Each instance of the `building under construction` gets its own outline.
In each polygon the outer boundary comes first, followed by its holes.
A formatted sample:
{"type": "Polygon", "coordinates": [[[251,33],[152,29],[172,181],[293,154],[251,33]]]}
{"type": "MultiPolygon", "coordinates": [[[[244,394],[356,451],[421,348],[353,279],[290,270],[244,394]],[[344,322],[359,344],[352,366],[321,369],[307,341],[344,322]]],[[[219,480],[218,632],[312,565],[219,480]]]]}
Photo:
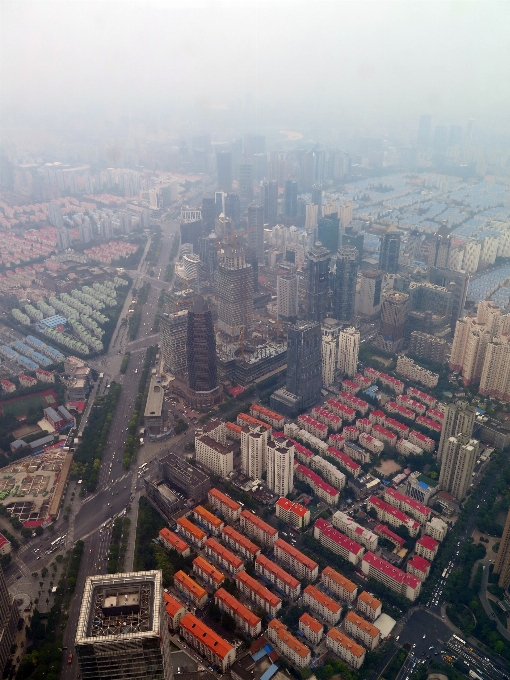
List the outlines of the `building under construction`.
{"type": "Polygon", "coordinates": [[[244,245],[236,244],[226,245],[218,266],[217,281],[218,315],[218,326],[220,330],[232,339],[239,338],[242,333],[246,339],[250,336],[253,318],[253,273],[252,266],[246,262],[244,245]]]}
{"type": "Polygon", "coordinates": [[[81,676],[84,680],[95,680],[100,677],[115,680],[130,677],[139,679],[148,678],[152,680],[169,680],[173,677],[167,617],[164,607],[162,576],[161,570],[143,572],[89,576],[86,581],[82,600],[75,641],[75,649],[79,664],[81,676]]]}
{"type": "Polygon", "coordinates": [[[232,343],[221,345],[217,351],[217,361],[219,377],[224,381],[229,381],[245,387],[266,378],[284,371],[287,365],[287,348],[285,343],[277,343],[269,342],[259,347],[246,346],[242,347],[232,343]]]}

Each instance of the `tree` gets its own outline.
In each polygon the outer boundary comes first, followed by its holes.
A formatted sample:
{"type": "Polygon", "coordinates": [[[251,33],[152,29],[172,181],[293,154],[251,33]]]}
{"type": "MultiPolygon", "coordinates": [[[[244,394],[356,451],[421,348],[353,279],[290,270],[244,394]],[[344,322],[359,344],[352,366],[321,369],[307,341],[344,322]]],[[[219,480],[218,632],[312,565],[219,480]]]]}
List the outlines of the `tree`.
{"type": "Polygon", "coordinates": [[[42,535],[44,531],[42,526],[36,526],[34,530],[37,536],[41,536],[42,535]]]}

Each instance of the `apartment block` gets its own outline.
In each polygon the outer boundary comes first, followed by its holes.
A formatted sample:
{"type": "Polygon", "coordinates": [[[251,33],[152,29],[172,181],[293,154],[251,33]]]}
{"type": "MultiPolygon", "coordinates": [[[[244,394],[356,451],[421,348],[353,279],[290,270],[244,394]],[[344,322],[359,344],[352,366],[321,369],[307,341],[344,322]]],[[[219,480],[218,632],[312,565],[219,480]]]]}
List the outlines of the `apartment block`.
{"type": "Polygon", "coordinates": [[[222,638],[193,614],[189,613],[184,616],[180,622],[180,635],[186,642],[202,656],[208,660],[211,665],[220,668],[224,674],[235,661],[236,657],[235,648],[222,638]]]}
{"type": "Polygon", "coordinates": [[[330,625],[335,625],[341,617],[342,609],[341,605],[328,596],[323,593],[312,585],[308,585],[303,592],[303,603],[316,613],[330,625]]]}
{"type": "Polygon", "coordinates": [[[386,488],[384,494],[384,500],[391,505],[407,513],[422,524],[423,524],[429,520],[432,514],[431,509],[418,501],[391,488],[386,488]]]}
{"type": "Polygon", "coordinates": [[[448,529],[448,525],[441,519],[436,517],[432,517],[425,525],[425,533],[435,539],[436,541],[441,542],[446,536],[448,529]]]}
{"type": "Polygon", "coordinates": [[[301,591],[301,585],[299,581],[279,566],[263,555],[259,555],[255,561],[255,573],[259,576],[272,584],[285,595],[292,599],[296,599],[299,595],[301,591]]]}
{"type": "Polygon", "coordinates": [[[236,575],[236,583],[239,590],[272,617],[276,616],[277,612],[281,609],[282,603],[281,599],[271,592],[243,570],[236,575]]]}
{"type": "Polygon", "coordinates": [[[411,398],[411,396],[407,395],[397,395],[395,401],[397,404],[415,412],[416,414],[420,415],[424,414],[426,410],[426,406],[420,402],[411,398]]]}
{"type": "Polygon", "coordinates": [[[349,637],[336,628],[331,628],[328,633],[326,639],[326,646],[349,665],[356,669],[360,668],[364,661],[366,652],[364,648],[349,637]]]}
{"type": "Polygon", "coordinates": [[[231,526],[227,525],[222,532],[222,540],[229,546],[241,554],[245,559],[254,560],[261,552],[261,548],[247,538],[232,528],[231,526]]]}
{"type": "Polygon", "coordinates": [[[277,561],[286,566],[296,575],[298,579],[305,579],[312,582],[316,580],[318,576],[318,564],[282,539],[278,539],[274,545],[274,556],[277,561]]]}
{"type": "Polygon", "coordinates": [[[240,523],[243,530],[250,536],[252,536],[263,545],[268,547],[273,546],[278,537],[278,531],[273,527],[262,520],[250,511],[242,510],[240,517],[240,523]]]}
{"type": "Polygon", "coordinates": [[[367,649],[372,650],[377,646],[380,640],[380,631],[371,623],[367,621],[351,610],[348,613],[344,620],[344,626],[347,633],[351,635],[355,639],[359,640],[367,649]]]}
{"type": "Polygon", "coordinates": [[[370,434],[370,433],[372,429],[372,423],[369,418],[359,418],[356,422],[356,426],[358,430],[358,431],[370,434]]]}
{"type": "Polygon", "coordinates": [[[310,485],[316,495],[323,499],[327,503],[330,505],[336,505],[339,498],[339,491],[322,479],[319,475],[303,465],[297,465],[294,471],[296,477],[301,480],[310,485]]]}
{"type": "Polygon", "coordinates": [[[216,562],[231,575],[235,575],[245,568],[242,560],[221,544],[215,538],[209,538],[205,543],[205,549],[207,556],[214,560],[216,562]]]}
{"type": "Polygon", "coordinates": [[[224,522],[215,515],[199,504],[193,511],[193,515],[196,522],[204,527],[209,532],[218,537],[224,527],[224,522]]]}
{"type": "Polygon", "coordinates": [[[366,591],[362,591],[358,597],[357,604],[356,606],[358,611],[371,621],[375,621],[382,613],[382,602],[370,594],[366,591]]]}
{"type": "Polygon", "coordinates": [[[232,595],[223,588],[219,588],[214,595],[214,600],[221,610],[230,614],[234,619],[238,628],[251,637],[257,637],[261,632],[261,619],[252,612],[232,595]]]}
{"type": "Polygon", "coordinates": [[[367,510],[374,509],[379,520],[387,523],[395,527],[405,526],[413,537],[417,535],[420,527],[419,522],[413,519],[398,509],[390,505],[381,499],[374,496],[371,496],[367,501],[367,510]]]}
{"type": "Polygon", "coordinates": [[[293,527],[297,529],[308,526],[310,519],[310,511],[306,508],[298,503],[295,503],[283,497],[276,502],[275,507],[276,516],[289,524],[293,527]]]}
{"type": "Polygon", "coordinates": [[[371,435],[364,432],[359,433],[359,441],[360,445],[367,449],[372,453],[378,457],[384,450],[384,443],[371,435]]]}
{"type": "MultiPolygon", "coordinates": [[[[391,417],[387,417],[385,423],[385,428],[392,431],[396,432],[398,437],[407,438],[409,434],[410,428],[399,421],[391,417]]],[[[403,409],[403,406],[398,408],[403,409]]],[[[423,416],[418,416],[419,419],[423,416]]]]}
{"type": "Polygon", "coordinates": [[[420,555],[432,563],[437,553],[439,546],[439,542],[435,540],[435,539],[428,535],[424,535],[416,542],[415,549],[416,554],[420,555]]]}
{"type": "Polygon", "coordinates": [[[208,597],[206,590],[200,586],[200,585],[181,570],[180,570],[174,574],[174,586],[186,600],[192,602],[197,607],[202,607],[207,603],[208,597]]]}
{"type": "MultiPolygon", "coordinates": [[[[342,467],[354,477],[358,477],[361,471],[361,466],[346,454],[337,448],[337,442],[335,441],[335,446],[330,446],[327,450],[326,455],[333,457],[342,467]]],[[[343,446],[344,441],[342,441],[343,446]]]]}
{"type": "Polygon", "coordinates": [[[413,602],[419,595],[421,590],[421,582],[418,578],[411,574],[406,574],[401,570],[395,567],[385,560],[375,555],[374,553],[369,552],[364,555],[361,565],[362,570],[365,575],[374,578],[382,583],[392,590],[404,596],[413,602]]]}
{"type": "Polygon", "coordinates": [[[166,592],[164,592],[164,597],[165,609],[167,616],[168,626],[170,630],[174,632],[178,630],[180,621],[186,613],[186,611],[182,604],[172,597],[166,592]]]}
{"type": "Polygon", "coordinates": [[[159,538],[161,542],[167,550],[175,550],[182,556],[187,558],[190,554],[190,549],[189,545],[176,534],[165,527],[159,531],[159,538]]]}
{"type": "Polygon", "coordinates": [[[352,603],[356,598],[358,586],[328,565],[321,573],[321,583],[327,590],[344,602],[352,603]]]}
{"type": "Polygon", "coordinates": [[[216,441],[211,437],[207,435],[195,438],[196,461],[219,476],[226,479],[233,470],[233,447],[225,445],[216,441]]]}
{"type": "Polygon", "coordinates": [[[404,456],[413,455],[422,455],[424,450],[417,445],[408,440],[402,438],[397,441],[396,448],[397,452],[404,456]]]}
{"type": "Polygon", "coordinates": [[[406,567],[406,571],[420,579],[420,581],[424,582],[430,573],[430,569],[431,565],[429,561],[419,555],[415,554],[412,558],[408,560],[406,567]]]}
{"type": "Polygon", "coordinates": [[[266,634],[269,639],[273,643],[280,653],[284,656],[294,665],[299,668],[304,668],[310,665],[311,659],[311,653],[309,648],[288,632],[285,625],[276,619],[274,619],[269,623],[266,634]]]}
{"type": "Polygon", "coordinates": [[[193,570],[206,584],[215,589],[221,586],[225,579],[225,575],[222,573],[206,560],[200,556],[197,556],[193,561],[193,570]]]}
{"type": "Polygon", "coordinates": [[[432,438],[428,437],[420,432],[413,430],[411,430],[409,434],[409,442],[410,442],[418,446],[424,450],[429,452],[433,452],[435,448],[435,442],[432,438]]]}
{"type": "Polygon", "coordinates": [[[327,437],[328,431],[328,427],[314,418],[310,416],[306,415],[302,415],[298,417],[297,422],[300,427],[314,436],[324,441],[327,437]]]}
{"type": "Polygon", "coordinates": [[[396,446],[397,436],[394,432],[392,432],[388,429],[377,424],[374,424],[372,430],[373,435],[379,440],[383,442],[386,442],[392,446],[396,446]]]}
{"type": "Polygon", "coordinates": [[[311,460],[310,465],[312,469],[319,472],[324,479],[336,489],[341,490],[346,486],[346,477],[334,464],[319,456],[314,456],[311,460]]]}
{"type": "Polygon", "coordinates": [[[201,529],[190,521],[185,517],[181,517],[176,521],[179,533],[183,535],[189,542],[199,548],[203,547],[207,538],[206,532],[201,529]]]}
{"type": "Polygon", "coordinates": [[[259,404],[252,404],[250,407],[250,415],[269,424],[274,429],[279,430],[283,429],[285,422],[285,417],[282,415],[259,404]]]}
{"type": "Polygon", "coordinates": [[[363,556],[364,550],[363,546],[338,531],[328,522],[321,518],[314,523],[314,536],[320,543],[333,552],[339,555],[352,564],[357,565],[363,556]]]}
{"type": "Polygon", "coordinates": [[[333,526],[342,532],[348,537],[364,546],[368,550],[374,551],[377,549],[378,539],[374,533],[358,524],[348,515],[340,511],[336,511],[331,518],[331,522],[333,526]]]}
{"type": "Polygon", "coordinates": [[[211,488],[208,493],[208,503],[217,510],[230,522],[238,521],[241,513],[242,507],[241,505],[222,492],[215,488],[211,488]]]}
{"type": "Polygon", "coordinates": [[[439,375],[420,366],[407,356],[399,355],[397,361],[396,372],[409,379],[424,385],[429,388],[435,388],[439,379],[439,375]]]}
{"type": "Polygon", "coordinates": [[[314,646],[319,644],[324,634],[324,626],[309,614],[305,612],[299,619],[299,630],[314,646]]]}
{"type": "Polygon", "coordinates": [[[380,523],[374,527],[374,533],[377,535],[390,541],[398,550],[402,549],[405,543],[405,539],[389,529],[389,527],[384,524],[380,523]]]}

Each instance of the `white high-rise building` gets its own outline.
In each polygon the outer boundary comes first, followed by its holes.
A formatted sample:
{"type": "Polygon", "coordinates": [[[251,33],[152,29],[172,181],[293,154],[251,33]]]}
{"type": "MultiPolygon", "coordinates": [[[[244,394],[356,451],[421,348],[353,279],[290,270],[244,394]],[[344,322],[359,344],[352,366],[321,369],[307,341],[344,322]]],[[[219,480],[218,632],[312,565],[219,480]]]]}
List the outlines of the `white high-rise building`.
{"type": "Polygon", "coordinates": [[[468,490],[472,480],[472,475],[478,454],[479,442],[464,435],[449,438],[443,457],[440,474],[439,482],[442,489],[452,494],[459,501],[464,498],[468,490]]]}
{"type": "Polygon", "coordinates": [[[293,319],[297,317],[298,313],[298,278],[296,273],[291,273],[277,276],[277,317],[285,319],[293,319]]]}
{"type": "Polygon", "coordinates": [[[268,434],[270,430],[257,426],[255,427],[243,427],[241,431],[241,461],[243,473],[252,479],[262,479],[262,475],[267,467],[267,456],[268,434]]]}
{"type": "Polygon", "coordinates": [[[505,402],[510,402],[510,349],[509,336],[505,335],[493,339],[487,346],[480,382],[479,394],[490,396],[505,402]]]}
{"type": "Polygon", "coordinates": [[[294,459],[294,447],[290,441],[286,440],[268,441],[267,448],[267,484],[268,488],[281,497],[285,497],[289,493],[293,491],[294,459]]]}
{"type": "Polygon", "coordinates": [[[342,330],[339,335],[338,358],[338,369],[349,377],[353,377],[357,371],[360,337],[360,332],[353,327],[349,327],[342,330]]]}
{"type": "Polygon", "coordinates": [[[324,387],[328,388],[333,384],[335,376],[337,360],[338,346],[336,340],[323,336],[322,339],[321,351],[322,359],[322,380],[324,387]]]}
{"type": "Polygon", "coordinates": [[[384,272],[380,270],[364,270],[361,275],[361,283],[359,293],[356,300],[357,313],[361,316],[368,320],[375,318],[380,314],[381,308],[381,302],[382,284],[384,276],[384,272]]]}
{"type": "Polygon", "coordinates": [[[307,204],[305,210],[306,210],[305,219],[305,229],[310,229],[318,226],[318,205],[311,204],[307,204]]]}

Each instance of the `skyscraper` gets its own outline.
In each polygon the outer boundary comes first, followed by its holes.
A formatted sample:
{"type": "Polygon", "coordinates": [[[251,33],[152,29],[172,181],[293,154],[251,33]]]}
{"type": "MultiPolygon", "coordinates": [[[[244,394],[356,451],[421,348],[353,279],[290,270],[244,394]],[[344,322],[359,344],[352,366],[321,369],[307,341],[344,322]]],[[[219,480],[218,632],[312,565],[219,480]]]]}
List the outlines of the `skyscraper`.
{"type": "Polygon", "coordinates": [[[258,204],[252,204],[248,206],[248,242],[250,247],[256,255],[259,264],[264,264],[264,209],[262,205],[258,204]]]}
{"type": "Polygon", "coordinates": [[[265,179],[261,184],[264,212],[264,223],[268,225],[271,228],[277,224],[278,218],[278,184],[277,180],[269,180],[265,179]]]}
{"type": "Polygon", "coordinates": [[[355,308],[356,286],[358,265],[358,252],[356,248],[349,246],[342,246],[338,249],[336,264],[336,270],[334,278],[333,303],[333,316],[344,325],[348,325],[352,324],[354,318],[355,308]]]}
{"type": "Polygon", "coordinates": [[[408,311],[409,295],[395,290],[389,290],[383,293],[381,309],[381,325],[380,334],[376,339],[376,344],[380,349],[392,353],[400,352],[404,347],[405,328],[408,311]]]}
{"type": "Polygon", "coordinates": [[[245,160],[239,165],[239,186],[241,198],[249,201],[253,200],[253,164],[245,160]]]}
{"type": "Polygon", "coordinates": [[[448,446],[448,442],[450,438],[460,435],[470,438],[472,437],[476,415],[476,411],[475,407],[465,404],[447,404],[443,421],[443,425],[437,455],[438,461],[443,459],[448,446]]]}
{"type": "Polygon", "coordinates": [[[244,337],[248,337],[251,330],[253,319],[253,269],[246,261],[244,248],[238,244],[225,246],[225,251],[218,264],[217,281],[218,313],[218,324],[223,331],[231,336],[238,337],[244,328],[244,337]]]}
{"type": "Polygon", "coordinates": [[[425,332],[443,337],[450,334],[450,326],[453,304],[453,293],[441,286],[437,286],[426,282],[411,282],[409,288],[409,312],[406,335],[408,339],[413,331],[425,332]]]}
{"type": "Polygon", "coordinates": [[[447,268],[448,266],[449,256],[451,245],[451,240],[446,226],[442,225],[436,233],[429,252],[428,261],[428,267],[447,268]]]}
{"type": "Polygon", "coordinates": [[[218,399],[220,389],[218,383],[216,360],[216,342],[212,314],[206,305],[204,300],[201,296],[197,296],[192,308],[188,313],[187,340],[187,353],[188,383],[192,400],[202,407],[214,404],[218,399]]]}
{"type": "Polygon", "coordinates": [[[186,375],[187,371],[187,354],[186,350],[187,344],[188,322],[188,310],[183,310],[165,317],[161,317],[160,322],[160,326],[161,344],[164,369],[169,371],[176,377],[182,377],[186,375]]]}
{"type": "Polygon", "coordinates": [[[506,590],[510,584],[510,511],[509,509],[506,519],[503,534],[499,546],[494,566],[494,573],[500,576],[498,583],[499,587],[506,590]]]}
{"type": "Polygon", "coordinates": [[[288,391],[298,396],[301,401],[302,408],[306,409],[316,403],[320,396],[322,383],[321,370],[321,327],[319,323],[300,321],[289,328],[287,358],[287,377],[286,386],[288,391]]]}
{"type": "Polygon", "coordinates": [[[202,202],[202,220],[203,230],[204,234],[209,235],[213,230],[214,232],[216,215],[215,212],[215,201],[214,197],[210,196],[211,197],[203,197],[202,202]]]}
{"type": "Polygon", "coordinates": [[[449,492],[459,501],[464,498],[468,490],[472,480],[472,474],[475,466],[479,445],[478,441],[467,436],[460,434],[459,435],[450,437],[445,443],[444,454],[442,460],[439,482],[443,490],[449,492]]]}
{"type": "Polygon", "coordinates": [[[89,576],[86,581],[75,638],[75,650],[83,680],[96,680],[103,678],[110,680],[123,680],[127,678],[158,680],[169,680],[173,679],[170,645],[161,571],[143,571],[139,572],[89,576]]]}
{"type": "Polygon", "coordinates": [[[295,320],[298,314],[298,278],[296,273],[277,275],[277,315],[278,319],[295,320]]]}
{"type": "Polygon", "coordinates": [[[382,284],[384,273],[380,270],[373,270],[371,269],[362,271],[361,276],[361,282],[359,300],[357,307],[357,313],[366,320],[373,320],[379,316],[381,307],[381,298],[382,284]]]}
{"type": "Polygon", "coordinates": [[[479,323],[476,319],[469,317],[465,317],[457,322],[452,347],[449,364],[451,370],[457,371],[461,373],[465,385],[476,383],[481,379],[487,349],[492,337],[490,330],[485,324],[479,323]]]}
{"type": "Polygon", "coordinates": [[[333,384],[337,369],[338,355],[338,343],[341,326],[336,319],[326,318],[323,322],[321,329],[322,337],[321,356],[322,354],[322,377],[323,385],[327,388],[333,384]]]}
{"type": "Polygon", "coordinates": [[[298,213],[297,199],[298,193],[298,188],[297,181],[289,179],[285,181],[284,198],[284,215],[291,218],[296,217],[298,213]]]}
{"type": "Polygon", "coordinates": [[[393,274],[398,272],[398,263],[400,248],[400,232],[395,227],[391,226],[381,239],[379,262],[379,269],[389,273],[393,274]]]}
{"type": "Polygon", "coordinates": [[[216,155],[218,182],[218,188],[228,193],[232,187],[232,154],[228,151],[219,151],[216,155]]]}
{"type": "Polygon", "coordinates": [[[303,155],[301,161],[301,174],[300,187],[303,192],[310,192],[315,179],[315,158],[313,150],[308,150],[303,155]]]}
{"type": "Polygon", "coordinates": [[[359,331],[352,327],[342,329],[339,335],[338,346],[338,369],[344,374],[352,378],[357,372],[358,357],[359,353],[360,335],[359,331]]]}
{"type": "Polygon", "coordinates": [[[247,426],[242,428],[241,435],[241,465],[243,473],[252,479],[261,479],[263,474],[266,470],[267,464],[267,454],[268,436],[269,430],[260,426],[250,427],[247,426]]]}
{"type": "Polygon", "coordinates": [[[62,210],[59,202],[54,200],[50,202],[48,206],[49,213],[49,218],[50,224],[58,229],[63,229],[63,219],[62,210]]]}
{"type": "Polygon", "coordinates": [[[11,645],[13,644],[16,632],[16,626],[19,617],[18,608],[10,594],[7,588],[2,568],[0,566],[0,673],[4,670],[8,661],[11,657],[11,645]]]}
{"type": "Polygon", "coordinates": [[[480,381],[479,394],[486,395],[498,399],[505,402],[510,402],[510,348],[509,335],[494,338],[488,344],[481,376],[480,381]]]}
{"type": "Polygon", "coordinates": [[[230,192],[226,195],[224,203],[224,211],[225,217],[230,218],[234,223],[236,231],[241,221],[241,206],[238,194],[230,192]]]}
{"type": "Polygon", "coordinates": [[[312,188],[312,203],[318,207],[318,212],[319,218],[322,214],[322,196],[323,192],[322,188],[322,184],[314,184],[312,188]]]}
{"type": "Polygon", "coordinates": [[[293,491],[294,459],[294,447],[291,441],[284,439],[279,439],[267,443],[267,477],[266,482],[269,489],[281,497],[284,497],[293,491]]]}
{"type": "Polygon", "coordinates": [[[444,287],[453,294],[452,315],[450,326],[453,331],[458,319],[462,317],[464,307],[466,302],[469,279],[469,274],[464,271],[454,271],[444,268],[429,266],[429,280],[432,284],[444,287]]]}
{"type": "Polygon", "coordinates": [[[330,254],[328,250],[322,246],[321,242],[317,241],[313,247],[308,251],[308,276],[307,299],[307,320],[320,323],[324,320],[327,311],[329,284],[329,270],[330,254]]]}
{"type": "Polygon", "coordinates": [[[337,252],[340,245],[342,245],[341,238],[343,230],[340,224],[340,220],[337,212],[335,212],[318,218],[318,228],[317,232],[319,241],[332,253],[337,252]]]}

